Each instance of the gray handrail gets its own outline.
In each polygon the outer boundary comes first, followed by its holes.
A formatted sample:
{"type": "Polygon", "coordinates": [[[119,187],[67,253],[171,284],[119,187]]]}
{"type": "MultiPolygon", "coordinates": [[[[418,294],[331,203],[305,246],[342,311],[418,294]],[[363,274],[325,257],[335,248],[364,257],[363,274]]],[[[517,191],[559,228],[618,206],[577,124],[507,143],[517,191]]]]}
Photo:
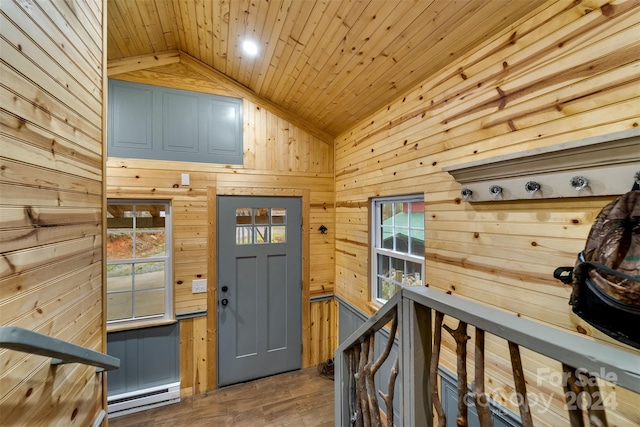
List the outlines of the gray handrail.
{"type": "Polygon", "coordinates": [[[396,312],[398,303],[401,301],[402,292],[397,292],[377,311],[358,328],[336,349],[335,353],[343,352],[355,345],[363,342],[365,337],[371,333],[379,330],[386,324],[391,321],[396,312]]]}
{"type": "Polygon", "coordinates": [[[71,363],[80,363],[96,367],[104,371],[118,369],[120,365],[120,359],[62,340],[19,327],[11,326],[0,326],[0,347],[23,352],[30,353],[52,358],[51,365],[71,363]]]}
{"type": "Polygon", "coordinates": [[[488,332],[565,364],[583,369],[605,380],[612,380],[606,374],[616,375],[614,383],[640,394],[640,357],[632,352],[618,348],[527,319],[459,297],[435,289],[423,287],[408,287],[401,290],[403,297],[421,305],[438,311],[484,330],[488,332]]]}

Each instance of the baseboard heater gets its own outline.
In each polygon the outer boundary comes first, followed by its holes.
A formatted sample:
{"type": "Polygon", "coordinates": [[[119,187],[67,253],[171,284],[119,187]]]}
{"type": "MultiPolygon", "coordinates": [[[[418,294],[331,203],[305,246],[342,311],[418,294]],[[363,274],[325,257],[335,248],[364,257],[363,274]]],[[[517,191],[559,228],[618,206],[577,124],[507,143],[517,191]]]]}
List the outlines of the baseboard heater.
{"type": "Polygon", "coordinates": [[[157,407],[179,402],[180,400],[180,382],[177,382],[169,384],[125,393],[108,397],[108,418],[114,418],[120,416],[157,407]]]}

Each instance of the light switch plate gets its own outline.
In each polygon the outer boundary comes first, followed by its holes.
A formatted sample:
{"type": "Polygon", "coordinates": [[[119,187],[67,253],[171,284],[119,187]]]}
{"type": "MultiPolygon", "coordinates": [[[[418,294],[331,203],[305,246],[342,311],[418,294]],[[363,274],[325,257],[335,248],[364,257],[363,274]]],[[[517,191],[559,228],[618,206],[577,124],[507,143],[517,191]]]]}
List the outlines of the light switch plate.
{"type": "Polygon", "coordinates": [[[182,173],[184,174],[181,174],[181,185],[186,186],[190,185],[190,174],[186,173],[182,173]]]}
{"type": "Polygon", "coordinates": [[[206,293],[207,291],[207,280],[205,279],[200,279],[196,280],[192,280],[192,293],[206,293]]]}

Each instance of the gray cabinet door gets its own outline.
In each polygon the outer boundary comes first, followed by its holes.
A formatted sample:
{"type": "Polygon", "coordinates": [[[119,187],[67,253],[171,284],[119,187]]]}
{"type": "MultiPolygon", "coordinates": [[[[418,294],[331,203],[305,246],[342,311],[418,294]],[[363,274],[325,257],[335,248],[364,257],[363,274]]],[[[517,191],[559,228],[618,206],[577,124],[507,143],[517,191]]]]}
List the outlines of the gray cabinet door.
{"type": "Polygon", "coordinates": [[[220,196],[217,200],[218,233],[217,256],[218,261],[217,308],[218,343],[218,385],[223,386],[301,368],[301,262],[301,202],[300,198],[276,197],[252,197],[220,196]]]}

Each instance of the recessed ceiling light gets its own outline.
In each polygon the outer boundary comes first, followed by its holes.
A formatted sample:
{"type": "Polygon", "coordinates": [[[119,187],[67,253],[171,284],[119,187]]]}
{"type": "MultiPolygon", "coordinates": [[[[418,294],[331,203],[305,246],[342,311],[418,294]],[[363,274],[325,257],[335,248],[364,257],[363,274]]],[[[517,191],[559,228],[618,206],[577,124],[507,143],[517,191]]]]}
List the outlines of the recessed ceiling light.
{"type": "Polygon", "coordinates": [[[244,52],[251,56],[256,56],[258,52],[258,47],[256,43],[250,40],[245,40],[242,45],[244,52]]]}

